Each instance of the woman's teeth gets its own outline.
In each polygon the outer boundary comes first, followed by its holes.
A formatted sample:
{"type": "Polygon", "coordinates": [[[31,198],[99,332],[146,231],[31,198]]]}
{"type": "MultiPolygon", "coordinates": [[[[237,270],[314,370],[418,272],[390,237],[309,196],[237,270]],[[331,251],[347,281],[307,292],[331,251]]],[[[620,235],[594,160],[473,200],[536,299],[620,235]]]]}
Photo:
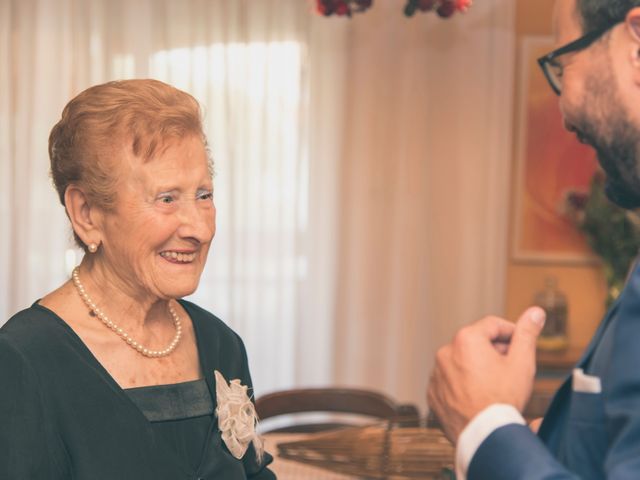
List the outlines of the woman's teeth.
{"type": "Polygon", "coordinates": [[[179,262],[186,263],[192,262],[195,258],[196,254],[194,253],[181,253],[169,251],[164,251],[159,254],[168,260],[174,260],[179,262]]]}

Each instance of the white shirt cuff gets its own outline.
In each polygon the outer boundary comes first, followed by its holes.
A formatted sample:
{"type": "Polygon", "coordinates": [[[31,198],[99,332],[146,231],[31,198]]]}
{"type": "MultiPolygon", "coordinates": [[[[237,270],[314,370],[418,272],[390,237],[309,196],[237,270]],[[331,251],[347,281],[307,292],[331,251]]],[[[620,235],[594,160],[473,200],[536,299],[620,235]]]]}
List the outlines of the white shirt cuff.
{"type": "Polygon", "coordinates": [[[526,425],[524,418],[514,406],[507,404],[493,404],[483,410],[479,413],[469,422],[460,435],[457,443],[456,452],[456,480],[466,480],[469,466],[473,457],[480,446],[488,436],[500,427],[510,424],[517,424],[526,425]]]}

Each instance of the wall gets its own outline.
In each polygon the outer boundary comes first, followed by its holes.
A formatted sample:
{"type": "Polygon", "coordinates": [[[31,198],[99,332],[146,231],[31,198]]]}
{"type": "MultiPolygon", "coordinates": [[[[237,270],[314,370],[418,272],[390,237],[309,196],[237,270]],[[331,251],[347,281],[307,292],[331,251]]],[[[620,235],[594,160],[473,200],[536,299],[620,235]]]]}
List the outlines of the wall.
{"type": "MultiPolygon", "coordinates": [[[[516,262],[510,258],[507,268],[506,313],[508,318],[516,319],[523,310],[531,304],[534,293],[543,287],[545,276],[552,275],[558,278],[559,287],[568,296],[569,308],[568,328],[570,345],[576,349],[585,347],[604,313],[604,299],[606,294],[605,281],[599,265],[568,265],[516,262]]],[[[519,55],[522,39],[528,35],[552,35],[552,18],[553,0],[518,0],[516,14],[516,32],[517,36],[516,65],[518,71],[520,63],[519,55]]],[[[516,169],[515,162],[518,145],[515,140],[513,154],[511,206],[515,204],[516,169]]],[[[514,133],[519,130],[518,101],[514,105],[514,133]]],[[[513,237],[514,214],[512,206],[510,236],[513,237]]],[[[516,82],[516,99],[520,93],[516,82]]],[[[519,70],[514,77],[519,79],[519,70]]],[[[517,134],[512,137],[517,140],[517,134]]]]}

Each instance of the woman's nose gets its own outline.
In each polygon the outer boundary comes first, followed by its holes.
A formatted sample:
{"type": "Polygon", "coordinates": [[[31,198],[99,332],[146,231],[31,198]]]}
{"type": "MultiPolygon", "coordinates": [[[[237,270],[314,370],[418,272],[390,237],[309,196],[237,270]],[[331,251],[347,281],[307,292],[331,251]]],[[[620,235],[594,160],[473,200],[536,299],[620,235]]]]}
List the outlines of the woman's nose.
{"type": "Polygon", "coordinates": [[[181,237],[188,238],[192,238],[196,240],[200,243],[208,242],[212,239],[215,232],[215,224],[216,210],[214,204],[204,205],[199,205],[197,199],[194,203],[193,201],[185,202],[180,209],[180,226],[178,232],[181,237]]]}

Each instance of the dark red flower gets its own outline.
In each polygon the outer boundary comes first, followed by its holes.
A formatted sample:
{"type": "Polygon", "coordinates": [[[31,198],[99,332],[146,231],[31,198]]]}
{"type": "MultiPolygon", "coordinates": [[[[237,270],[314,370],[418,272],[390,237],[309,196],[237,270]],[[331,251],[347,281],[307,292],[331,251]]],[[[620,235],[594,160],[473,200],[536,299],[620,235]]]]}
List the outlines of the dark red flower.
{"type": "Polygon", "coordinates": [[[339,1],[336,3],[335,10],[336,14],[340,16],[346,15],[350,14],[350,9],[348,5],[345,1],[339,1]]]}
{"type": "Polygon", "coordinates": [[[456,10],[456,4],[451,0],[444,0],[441,4],[436,11],[439,16],[443,18],[447,18],[453,15],[456,10]]]}
{"type": "Polygon", "coordinates": [[[326,16],[330,16],[333,12],[333,1],[331,0],[317,0],[317,11],[322,15],[326,16]]]}
{"type": "Polygon", "coordinates": [[[427,11],[431,10],[435,7],[439,0],[418,0],[417,4],[417,8],[421,10],[422,11],[427,11]]]}

